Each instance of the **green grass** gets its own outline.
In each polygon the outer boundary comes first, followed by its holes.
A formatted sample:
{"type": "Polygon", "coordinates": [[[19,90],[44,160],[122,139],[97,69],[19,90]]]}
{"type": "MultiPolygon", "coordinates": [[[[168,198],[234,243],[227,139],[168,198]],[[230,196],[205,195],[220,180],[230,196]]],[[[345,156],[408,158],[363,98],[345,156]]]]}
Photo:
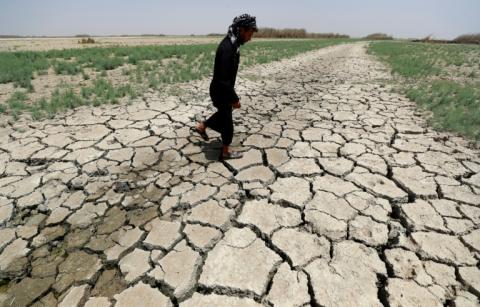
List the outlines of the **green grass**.
{"type": "Polygon", "coordinates": [[[375,42],[370,45],[369,51],[378,56],[391,65],[392,71],[406,77],[422,77],[444,75],[444,76],[457,77],[473,72],[478,72],[480,68],[480,46],[470,45],[442,44],[414,43],[404,42],[375,42]],[[461,65],[464,69],[458,69],[461,65]]]}
{"type": "Polygon", "coordinates": [[[5,83],[12,82],[16,85],[30,90],[32,88],[31,81],[34,72],[46,70],[50,65],[49,61],[36,52],[17,52],[13,53],[7,52],[0,52],[0,83],[5,83]]]}
{"type": "Polygon", "coordinates": [[[442,80],[439,80],[417,86],[411,86],[406,90],[407,97],[416,102],[421,106],[432,111],[434,115],[430,122],[434,127],[450,131],[456,131],[480,142],[480,87],[475,87],[442,80]]]}
{"type": "Polygon", "coordinates": [[[56,74],[69,75],[75,75],[83,70],[78,66],[75,62],[71,63],[63,61],[58,61],[53,64],[54,70],[56,74]]]}
{"type": "Polygon", "coordinates": [[[377,56],[391,67],[393,73],[402,77],[400,81],[403,91],[409,99],[413,100],[422,108],[432,111],[433,116],[429,120],[436,129],[456,132],[476,141],[480,141],[480,82],[478,78],[480,69],[480,46],[464,45],[455,45],[397,42],[373,42],[369,48],[369,52],[377,56]]]}
{"type": "Polygon", "coordinates": [[[80,95],[70,86],[64,86],[64,88],[56,88],[49,99],[43,98],[32,104],[25,103],[27,98],[25,93],[21,92],[15,92],[7,102],[7,106],[0,105],[0,112],[11,114],[14,118],[18,118],[18,115],[25,111],[30,113],[33,119],[51,118],[58,113],[81,106],[88,105],[97,106],[108,103],[113,104],[118,103],[119,99],[125,97],[135,98],[137,94],[130,85],[117,86],[113,86],[110,81],[101,78],[96,80],[92,86],[81,88],[80,95]]]}
{"type": "MultiPolygon", "coordinates": [[[[51,66],[58,75],[80,75],[84,81],[91,78],[85,71],[87,67],[98,73],[98,77],[93,79],[93,85],[89,87],[84,87],[75,91],[75,85],[70,85],[68,89],[62,88],[56,89],[50,98],[45,98],[31,104],[25,104],[26,97],[12,96],[13,101],[17,101],[17,104],[0,105],[0,112],[11,113],[16,116],[23,111],[30,111],[34,118],[50,117],[59,112],[82,105],[98,105],[108,103],[116,103],[124,96],[135,97],[147,88],[160,89],[163,85],[200,79],[210,75],[213,70],[213,63],[217,44],[201,44],[197,45],[147,46],[96,48],[57,50],[38,52],[0,52],[0,83],[12,82],[17,86],[32,92],[33,88],[31,82],[36,74],[44,74],[51,66]],[[108,79],[108,71],[122,66],[121,74],[128,77],[129,85],[113,86],[108,79]],[[133,64],[135,68],[122,67],[127,64],[133,64]]],[[[266,63],[294,56],[300,53],[340,43],[354,41],[350,39],[308,39],[304,40],[288,40],[252,42],[241,47],[241,64],[240,69],[253,65],[266,63]]]]}
{"type": "Polygon", "coordinates": [[[11,97],[7,100],[7,105],[11,113],[15,119],[18,118],[18,114],[22,112],[24,110],[28,109],[29,105],[25,103],[27,99],[27,95],[23,92],[18,91],[13,93],[11,97]]]}

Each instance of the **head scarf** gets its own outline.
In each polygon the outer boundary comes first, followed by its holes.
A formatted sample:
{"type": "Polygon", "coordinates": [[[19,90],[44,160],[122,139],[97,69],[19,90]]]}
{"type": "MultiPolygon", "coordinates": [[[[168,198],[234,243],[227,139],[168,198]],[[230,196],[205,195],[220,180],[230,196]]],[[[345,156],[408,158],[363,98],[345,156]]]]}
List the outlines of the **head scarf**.
{"type": "Polygon", "coordinates": [[[252,28],[256,31],[258,31],[258,29],[256,23],[256,17],[252,16],[248,14],[243,14],[234,18],[233,21],[228,30],[228,35],[233,45],[239,41],[239,31],[241,27],[248,28],[252,28]]]}

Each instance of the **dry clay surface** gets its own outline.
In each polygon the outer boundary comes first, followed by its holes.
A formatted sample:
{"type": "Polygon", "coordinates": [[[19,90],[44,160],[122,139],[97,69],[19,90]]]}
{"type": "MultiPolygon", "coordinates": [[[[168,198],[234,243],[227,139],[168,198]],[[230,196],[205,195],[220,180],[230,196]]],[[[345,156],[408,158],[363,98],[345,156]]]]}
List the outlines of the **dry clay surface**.
{"type": "Polygon", "coordinates": [[[172,91],[148,93],[130,105],[78,109],[51,120],[36,122],[18,121],[0,129],[0,278],[8,284],[1,287],[0,301],[7,306],[239,306],[479,306],[480,289],[480,152],[462,138],[432,131],[413,103],[380,84],[390,77],[385,68],[365,53],[365,43],[334,46],[272,64],[253,67],[241,73],[237,85],[243,108],[234,112],[235,129],[234,146],[244,152],[243,159],[218,162],[219,135],[209,130],[209,143],[190,132],[196,118],[209,115],[213,111],[208,95],[209,79],[180,85],[173,96],[172,91]]]}

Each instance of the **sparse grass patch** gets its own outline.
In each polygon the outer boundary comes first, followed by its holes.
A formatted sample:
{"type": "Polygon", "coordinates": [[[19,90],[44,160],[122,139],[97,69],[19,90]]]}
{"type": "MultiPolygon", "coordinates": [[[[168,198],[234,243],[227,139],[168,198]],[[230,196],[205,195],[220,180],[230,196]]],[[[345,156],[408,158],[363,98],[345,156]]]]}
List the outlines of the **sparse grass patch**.
{"type": "Polygon", "coordinates": [[[87,102],[79,97],[72,88],[68,88],[68,89],[61,91],[57,89],[53,92],[51,99],[41,104],[42,110],[46,112],[49,117],[53,117],[56,113],[70,109],[87,104],[87,102]]]}
{"type": "Polygon", "coordinates": [[[29,52],[24,51],[15,53],[5,52],[0,52],[0,83],[4,83],[13,82],[15,86],[22,87],[31,91],[32,87],[31,81],[34,72],[48,69],[50,65],[47,59],[39,55],[39,52],[29,52]]]}
{"type": "Polygon", "coordinates": [[[480,141],[480,83],[476,87],[443,80],[437,80],[430,83],[421,83],[416,86],[411,86],[406,90],[407,97],[415,101],[421,106],[432,111],[434,115],[430,122],[434,127],[446,130],[459,132],[477,141],[480,141]]]}
{"type": "MultiPolygon", "coordinates": [[[[78,84],[68,84],[67,88],[61,87],[53,91],[52,95],[31,103],[26,103],[25,96],[12,96],[12,104],[7,104],[0,109],[4,113],[16,115],[23,111],[31,112],[33,118],[50,117],[59,112],[82,105],[99,105],[107,103],[118,103],[122,97],[135,97],[147,88],[160,89],[163,85],[200,79],[212,74],[215,51],[218,44],[204,44],[202,45],[174,45],[121,47],[54,50],[42,52],[0,52],[0,83],[14,82],[18,86],[32,92],[33,88],[31,81],[35,73],[40,74],[52,67],[57,75],[76,75],[80,74],[83,80],[89,80],[92,72],[96,75],[97,79],[92,78],[92,86],[80,88],[78,84]],[[121,67],[120,73],[131,83],[126,85],[113,85],[108,76],[114,75],[106,72],[121,67]],[[132,63],[134,67],[122,67],[132,63]]],[[[350,39],[299,39],[293,40],[258,42],[252,42],[242,47],[242,59],[240,69],[253,65],[266,63],[294,56],[300,53],[341,43],[355,41],[350,39]]]]}
{"type": "Polygon", "coordinates": [[[27,95],[23,92],[18,91],[13,93],[11,97],[7,100],[7,104],[10,111],[14,118],[17,118],[19,113],[29,108],[28,104],[25,103],[27,99],[27,95]]]}
{"type": "Polygon", "coordinates": [[[480,56],[480,46],[468,45],[437,44],[394,42],[377,42],[370,44],[369,52],[376,55],[390,66],[394,74],[401,77],[400,81],[403,91],[407,97],[416,102],[421,107],[432,111],[433,116],[429,121],[434,127],[443,130],[458,132],[478,142],[480,141],[480,80],[477,75],[480,70],[478,60],[480,56]]]}
{"type": "Polygon", "coordinates": [[[56,61],[53,65],[55,73],[57,74],[66,75],[75,75],[80,72],[83,71],[81,67],[75,62],[56,61]]]}
{"type": "Polygon", "coordinates": [[[100,58],[93,63],[94,66],[98,71],[111,70],[121,66],[124,64],[124,60],[122,58],[116,57],[103,57],[105,58],[100,58]]]}
{"type": "Polygon", "coordinates": [[[102,78],[96,80],[92,86],[81,88],[79,95],[71,85],[60,88],[56,88],[49,99],[42,98],[34,103],[25,103],[27,97],[24,92],[15,92],[7,102],[6,106],[0,104],[0,113],[5,113],[10,114],[17,119],[19,114],[26,111],[31,113],[33,119],[39,119],[47,117],[52,118],[55,114],[84,105],[90,105],[97,106],[108,103],[112,104],[116,104],[120,98],[126,97],[135,98],[138,94],[133,87],[129,84],[118,86],[113,86],[110,81],[102,78]]]}

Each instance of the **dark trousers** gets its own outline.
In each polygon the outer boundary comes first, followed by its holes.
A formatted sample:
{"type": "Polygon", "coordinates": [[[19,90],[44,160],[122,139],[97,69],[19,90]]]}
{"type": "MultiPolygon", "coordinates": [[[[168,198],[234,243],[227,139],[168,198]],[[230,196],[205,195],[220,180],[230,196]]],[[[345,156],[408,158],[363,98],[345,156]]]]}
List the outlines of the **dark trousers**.
{"type": "Polygon", "coordinates": [[[207,119],[205,123],[206,127],[210,128],[220,133],[221,135],[223,145],[228,146],[231,144],[233,137],[233,125],[232,112],[232,108],[231,104],[224,103],[220,105],[216,106],[218,110],[211,117],[207,119]]]}

